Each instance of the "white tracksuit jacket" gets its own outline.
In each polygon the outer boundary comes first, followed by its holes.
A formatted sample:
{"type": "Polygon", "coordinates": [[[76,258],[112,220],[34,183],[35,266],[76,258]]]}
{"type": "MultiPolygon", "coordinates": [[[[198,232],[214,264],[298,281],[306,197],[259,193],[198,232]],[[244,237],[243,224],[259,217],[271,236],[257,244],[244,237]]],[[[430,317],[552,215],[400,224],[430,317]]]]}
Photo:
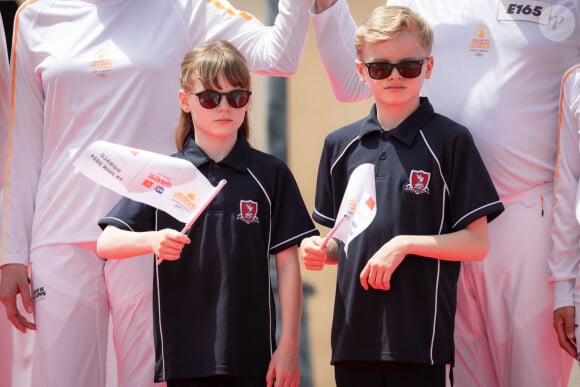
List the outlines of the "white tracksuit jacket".
{"type": "Polygon", "coordinates": [[[580,191],[580,63],[570,69],[564,74],[560,96],[560,104],[558,124],[559,146],[555,179],[553,218],[553,225],[551,231],[553,250],[549,261],[555,288],[554,301],[554,309],[580,303],[580,219],[576,219],[575,212],[580,204],[577,196],[580,191]]]}
{"type": "Polygon", "coordinates": [[[95,241],[101,233],[96,221],[118,201],[118,195],[85,179],[72,168],[70,152],[97,140],[105,140],[165,154],[174,152],[174,130],[179,111],[177,97],[179,66],[185,52],[204,42],[217,39],[228,39],[246,55],[251,71],[265,74],[290,75],[297,70],[306,36],[310,0],[281,0],[274,27],[265,27],[250,15],[236,10],[225,0],[196,1],[192,0],[40,0],[27,2],[20,10],[14,32],[16,39],[13,60],[12,80],[15,86],[8,140],[8,158],[1,163],[7,178],[6,194],[3,200],[0,263],[27,263],[30,249],[50,244],[95,241]]]}

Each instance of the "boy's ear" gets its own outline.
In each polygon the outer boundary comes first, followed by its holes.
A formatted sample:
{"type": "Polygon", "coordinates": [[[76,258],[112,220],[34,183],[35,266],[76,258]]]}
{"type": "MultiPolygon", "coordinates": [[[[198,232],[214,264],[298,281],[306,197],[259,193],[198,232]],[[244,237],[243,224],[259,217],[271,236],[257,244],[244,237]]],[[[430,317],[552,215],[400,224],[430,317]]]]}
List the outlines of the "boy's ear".
{"type": "Polygon", "coordinates": [[[433,56],[430,56],[425,66],[426,66],[425,80],[426,79],[430,79],[432,71],[434,64],[434,60],[433,56]]]}
{"type": "Polygon", "coordinates": [[[355,62],[356,68],[357,68],[357,72],[362,83],[363,82],[367,82],[367,76],[365,72],[365,66],[363,62],[359,59],[358,58],[355,62]]]}
{"type": "Polygon", "coordinates": [[[189,108],[188,100],[189,94],[186,93],[183,89],[179,89],[178,92],[178,98],[180,105],[181,109],[186,113],[190,113],[191,111],[190,106],[189,108]]]}

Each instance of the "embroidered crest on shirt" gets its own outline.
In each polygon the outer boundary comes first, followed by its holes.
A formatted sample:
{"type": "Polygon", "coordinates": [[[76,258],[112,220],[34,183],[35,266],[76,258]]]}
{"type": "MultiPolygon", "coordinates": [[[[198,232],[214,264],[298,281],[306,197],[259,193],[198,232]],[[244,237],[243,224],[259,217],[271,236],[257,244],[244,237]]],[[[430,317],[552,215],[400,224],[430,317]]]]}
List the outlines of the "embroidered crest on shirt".
{"type": "Polygon", "coordinates": [[[257,216],[258,208],[258,203],[254,201],[250,200],[240,200],[240,212],[235,219],[242,221],[247,224],[255,223],[259,223],[259,220],[257,216]]]}
{"type": "Polygon", "coordinates": [[[417,195],[422,194],[429,194],[429,189],[428,185],[430,180],[430,173],[422,170],[412,170],[410,174],[409,184],[407,184],[404,188],[405,191],[413,193],[417,195]]]}
{"type": "Polygon", "coordinates": [[[112,62],[109,53],[105,50],[98,50],[91,62],[91,72],[97,75],[97,77],[101,78],[103,77],[112,70],[112,62]]]}

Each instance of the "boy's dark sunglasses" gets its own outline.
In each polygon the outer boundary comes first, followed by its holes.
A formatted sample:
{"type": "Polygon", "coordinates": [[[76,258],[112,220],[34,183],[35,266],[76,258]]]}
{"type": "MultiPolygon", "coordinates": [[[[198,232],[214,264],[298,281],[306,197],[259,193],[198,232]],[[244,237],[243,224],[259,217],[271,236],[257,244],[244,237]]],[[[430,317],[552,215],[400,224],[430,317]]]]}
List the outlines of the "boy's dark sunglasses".
{"type": "Polygon", "coordinates": [[[427,62],[429,58],[424,58],[420,60],[405,61],[398,63],[378,62],[364,63],[368,70],[369,75],[372,79],[379,80],[385,79],[391,75],[393,68],[396,68],[400,75],[405,78],[417,78],[421,73],[423,64],[427,62]]]}
{"type": "Polygon", "coordinates": [[[250,91],[237,89],[226,93],[222,93],[212,90],[208,90],[196,93],[186,90],[184,90],[186,93],[197,96],[199,100],[201,106],[207,109],[213,109],[217,107],[220,103],[223,95],[225,96],[228,103],[231,107],[236,108],[242,108],[248,104],[251,93],[250,91]]]}

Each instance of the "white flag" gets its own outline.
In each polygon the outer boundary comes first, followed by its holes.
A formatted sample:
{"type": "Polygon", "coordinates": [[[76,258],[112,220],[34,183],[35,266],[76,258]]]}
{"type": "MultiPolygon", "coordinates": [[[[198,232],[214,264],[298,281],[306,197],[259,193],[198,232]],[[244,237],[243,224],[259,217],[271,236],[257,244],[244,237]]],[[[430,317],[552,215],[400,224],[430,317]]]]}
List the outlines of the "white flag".
{"type": "Polygon", "coordinates": [[[376,202],[375,175],[373,164],[367,163],[359,166],[353,171],[349,179],[339,210],[334,226],[325,239],[323,245],[324,247],[330,238],[335,237],[344,243],[344,249],[346,254],[350,242],[367,228],[373,220],[377,213],[376,202]]]}
{"type": "Polygon", "coordinates": [[[119,194],[139,202],[144,203],[164,211],[186,225],[182,231],[186,232],[197,218],[225,185],[226,181],[222,180],[215,188],[192,163],[186,160],[128,147],[103,141],[96,141],[86,148],[79,151],[73,164],[77,170],[93,181],[119,194]]]}

